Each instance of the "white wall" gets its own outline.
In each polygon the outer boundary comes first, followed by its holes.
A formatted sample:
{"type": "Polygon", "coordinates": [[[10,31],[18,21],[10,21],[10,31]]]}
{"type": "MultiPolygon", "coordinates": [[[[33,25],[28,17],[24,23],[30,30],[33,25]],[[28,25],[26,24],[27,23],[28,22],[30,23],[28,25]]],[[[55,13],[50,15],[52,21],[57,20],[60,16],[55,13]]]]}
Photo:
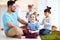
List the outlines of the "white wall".
{"type": "Polygon", "coordinates": [[[60,27],[60,17],[59,19],[60,13],[60,0],[39,0],[38,3],[38,12],[40,13],[40,17],[38,17],[42,20],[44,16],[43,11],[44,13],[44,8],[45,10],[46,6],[48,6],[52,8],[51,11],[51,21],[52,23],[51,24],[56,26],[59,31],[60,29],[59,25],[60,27]]]}
{"type": "Polygon", "coordinates": [[[60,28],[59,26],[60,22],[59,24],[60,20],[59,22],[59,16],[60,12],[58,12],[60,9],[59,10],[59,5],[60,1],[58,0],[47,0],[47,5],[51,7],[52,7],[51,12],[52,24],[53,25],[57,26],[57,29],[60,30],[59,28],[60,28]]]}
{"type": "Polygon", "coordinates": [[[37,5],[38,10],[37,10],[39,14],[39,16],[40,22],[41,22],[44,16],[44,8],[45,10],[47,5],[45,4],[47,4],[47,0],[38,0],[38,7],[37,5]]]}
{"type": "Polygon", "coordinates": [[[59,29],[60,31],[60,0],[58,0],[58,5],[57,3],[58,7],[58,19],[59,29]]]}
{"type": "MultiPolygon", "coordinates": [[[[38,6],[37,6],[38,10],[37,10],[40,15],[39,17],[40,21],[42,21],[43,17],[44,17],[44,10],[48,4],[48,6],[52,7],[51,11],[52,13],[51,13],[51,16],[52,16],[52,24],[57,26],[60,31],[60,27],[59,26],[60,26],[60,18],[59,17],[60,17],[60,0],[38,0],[38,6]]],[[[6,6],[0,6],[0,27],[3,27],[3,23],[2,23],[2,15],[4,14],[7,8],[6,8],[6,6]]],[[[27,21],[27,19],[25,18],[26,12],[20,12],[21,8],[19,9],[19,16],[23,19],[27,21]]],[[[35,2],[34,3],[35,3],[35,2]]],[[[37,4],[36,4],[37,5],[37,4]]],[[[26,6],[27,6],[27,5],[26,6]]]]}
{"type": "Polygon", "coordinates": [[[5,13],[7,8],[5,7],[7,6],[0,6],[0,27],[3,27],[2,17],[4,13],[5,13]]]}

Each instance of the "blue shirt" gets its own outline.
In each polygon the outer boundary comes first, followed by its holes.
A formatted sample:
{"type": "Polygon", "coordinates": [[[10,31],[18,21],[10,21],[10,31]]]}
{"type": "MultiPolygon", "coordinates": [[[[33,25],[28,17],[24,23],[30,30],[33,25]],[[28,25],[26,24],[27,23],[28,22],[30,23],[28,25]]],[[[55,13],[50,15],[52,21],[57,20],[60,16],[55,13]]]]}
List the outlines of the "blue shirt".
{"type": "Polygon", "coordinates": [[[30,12],[27,12],[26,16],[28,17],[28,23],[30,20],[30,12]]]}
{"type": "Polygon", "coordinates": [[[14,26],[18,26],[18,22],[17,17],[18,19],[18,13],[16,12],[12,13],[12,14],[7,11],[3,16],[3,21],[4,27],[4,31],[7,32],[10,28],[7,24],[8,22],[12,22],[14,26]]]}
{"type": "Polygon", "coordinates": [[[26,15],[28,18],[28,23],[30,20],[30,15],[34,12],[32,11],[28,12],[27,11],[26,15]]]}
{"type": "Polygon", "coordinates": [[[30,22],[29,24],[28,22],[28,29],[33,30],[31,31],[35,31],[38,30],[38,29],[40,25],[40,23],[39,22],[35,22],[35,23],[30,22]]]}

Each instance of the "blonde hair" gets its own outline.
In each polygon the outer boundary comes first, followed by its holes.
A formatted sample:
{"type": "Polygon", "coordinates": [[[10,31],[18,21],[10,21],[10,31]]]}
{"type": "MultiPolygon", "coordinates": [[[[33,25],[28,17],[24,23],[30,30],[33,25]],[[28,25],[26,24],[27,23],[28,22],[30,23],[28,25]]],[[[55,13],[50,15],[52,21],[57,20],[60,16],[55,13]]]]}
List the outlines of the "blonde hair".
{"type": "Polygon", "coordinates": [[[36,19],[36,21],[38,21],[37,16],[39,16],[39,14],[37,14],[37,12],[32,13],[35,15],[36,19]]]}
{"type": "Polygon", "coordinates": [[[37,16],[38,16],[40,15],[36,13],[38,12],[35,12],[29,16],[31,17],[31,15],[34,15],[37,22],[37,16]]]}
{"type": "Polygon", "coordinates": [[[39,14],[37,14],[37,12],[32,13],[36,16],[39,16],[39,14]]]}
{"type": "Polygon", "coordinates": [[[33,13],[32,15],[31,13],[30,18],[33,14],[35,17],[36,20],[36,17],[33,13]]]}

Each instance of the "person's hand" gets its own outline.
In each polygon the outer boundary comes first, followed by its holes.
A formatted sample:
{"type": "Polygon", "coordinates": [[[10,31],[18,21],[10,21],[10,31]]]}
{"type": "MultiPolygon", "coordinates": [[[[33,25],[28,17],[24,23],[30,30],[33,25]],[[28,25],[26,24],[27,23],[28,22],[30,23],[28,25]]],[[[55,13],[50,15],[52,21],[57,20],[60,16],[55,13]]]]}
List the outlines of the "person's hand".
{"type": "Polygon", "coordinates": [[[36,33],[33,31],[31,31],[31,33],[36,33]]]}
{"type": "Polygon", "coordinates": [[[43,24],[45,24],[45,20],[43,20],[43,24]]]}
{"type": "Polygon", "coordinates": [[[31,30],[28,31],[31,33],[31,30]]]}
{"type": "Polygon", "coordinates": [[[15,26],[10,27],[13,28],[15,28],[15,26]]]}
{"type": "Polygon", "coordinates": [[[27,15],[26,18],[28,18],[27,15]]]}
{"type": "Polygon", "coordinates": [[[30,33],[36,33],[33,31],[29,30],[30,33]]]}

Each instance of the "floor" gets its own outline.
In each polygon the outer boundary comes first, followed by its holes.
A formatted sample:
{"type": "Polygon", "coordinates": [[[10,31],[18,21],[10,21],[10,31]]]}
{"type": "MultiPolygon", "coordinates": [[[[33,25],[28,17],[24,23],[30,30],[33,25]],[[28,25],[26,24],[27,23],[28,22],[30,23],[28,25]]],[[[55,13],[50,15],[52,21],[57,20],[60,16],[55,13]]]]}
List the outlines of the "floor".
{"type": "Polygon", "coordinates": [[[26,38],[22,39],[13,38],[9,38],[5,36],[4,31],[1,31],[0,29],[0,40],[41,40],[39,36],[37,39],[30,39],[26,38]]]}

